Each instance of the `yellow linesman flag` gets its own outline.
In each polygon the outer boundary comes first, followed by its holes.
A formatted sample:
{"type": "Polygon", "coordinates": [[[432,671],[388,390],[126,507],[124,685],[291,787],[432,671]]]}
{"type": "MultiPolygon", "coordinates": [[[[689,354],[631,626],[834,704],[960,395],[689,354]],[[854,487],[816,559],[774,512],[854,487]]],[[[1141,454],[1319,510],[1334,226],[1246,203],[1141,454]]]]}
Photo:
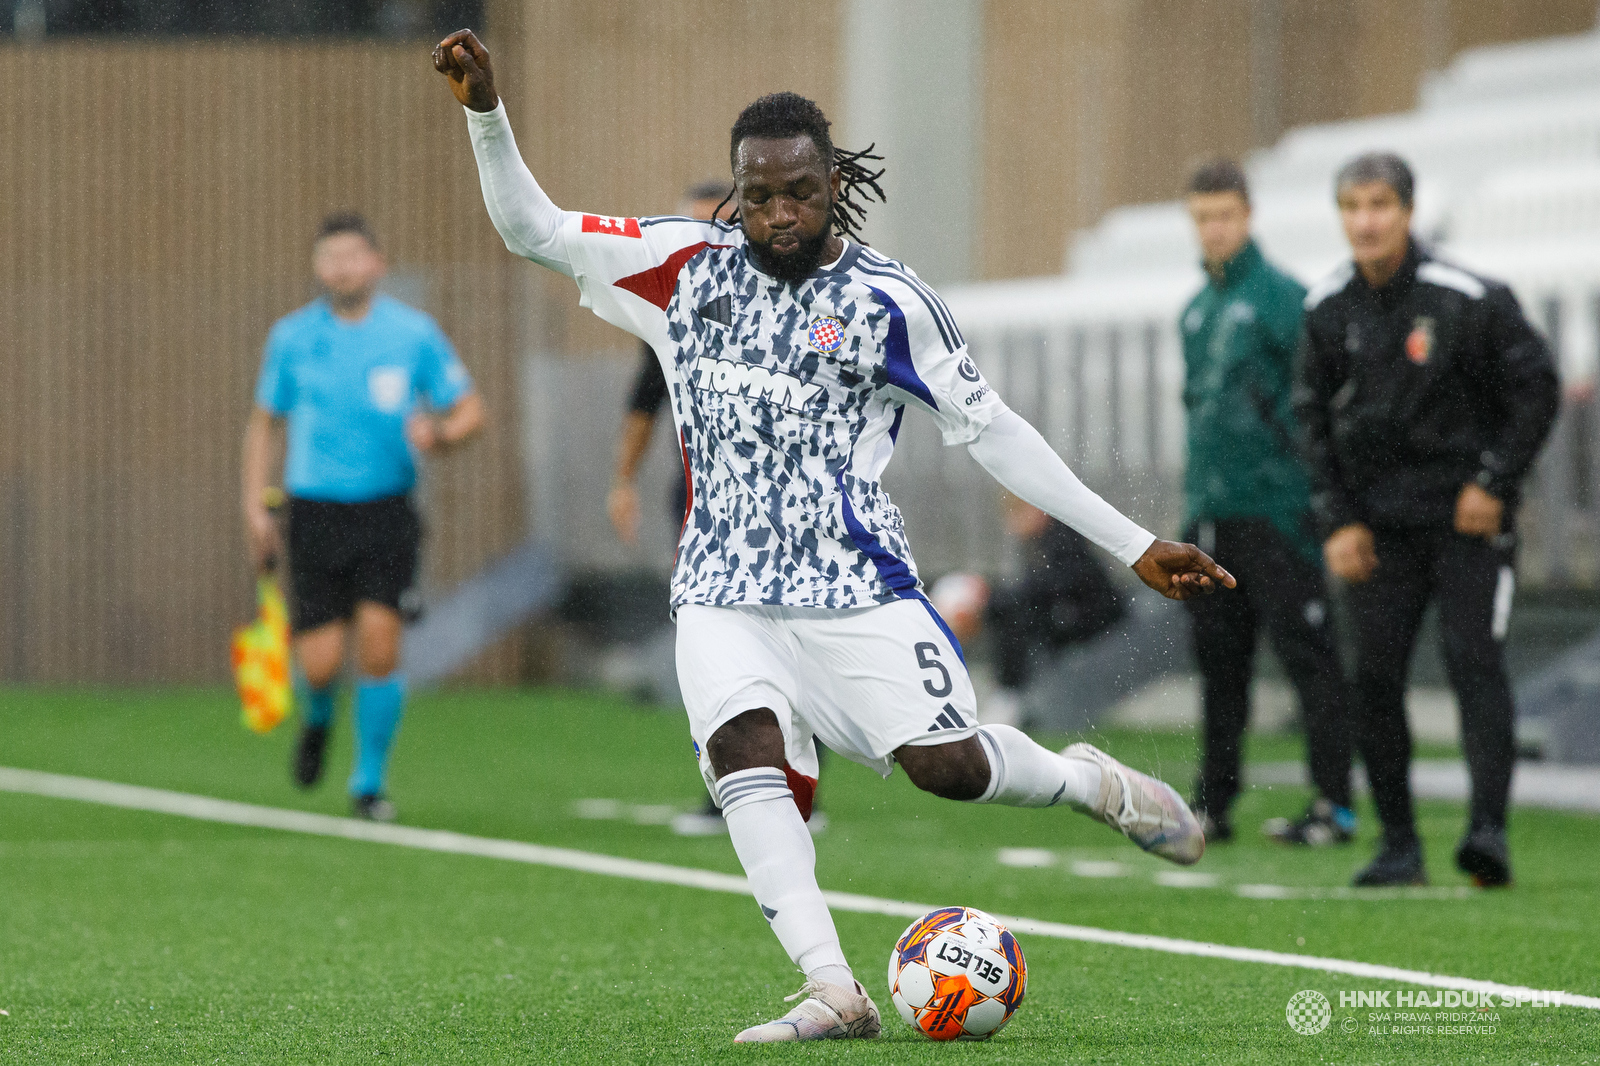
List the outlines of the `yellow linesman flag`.
{"type": "Polygon", "coordinates": [[[232,640],[232,663],[245,726],[259,734],[267,734],[288,716],[292,708],[292,688],[290,672],[290,638],[287,612],[283,595],[275,576],[262,574],[257,582],[258,616],[253,622],[235,629],[232,640]]]}

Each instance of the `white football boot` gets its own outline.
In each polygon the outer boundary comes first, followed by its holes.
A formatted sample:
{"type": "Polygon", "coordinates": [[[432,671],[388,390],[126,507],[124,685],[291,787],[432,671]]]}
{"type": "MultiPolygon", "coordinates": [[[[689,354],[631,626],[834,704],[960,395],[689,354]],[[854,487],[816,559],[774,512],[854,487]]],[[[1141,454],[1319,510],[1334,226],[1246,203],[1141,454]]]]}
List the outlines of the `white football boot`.
{"type": "Polygon", "coordinates": [[[1204,852],[1205,840],[1201,824],[1185,802],[1171,786],[1128,767],[1088,743],[1075,743],[1059,753],[1066,758],[1084,759],[1095,763],[1101,771],[1101,785],[1096,801],[1084,810],[1092,816],[1121,831],[1142,849],[1182,865],[1190,865],[1198,861],[1204,852]]]}
{"type": "Polygon", "coordinates": [[[858,980],[853,990],[835,984],[808,979],[798,992],[785,998],[786,1003],[810,994],[804,1001],[779,1019],[746,1029],[735,1036],[735,1042],[747,1043],[776,1042],[878,1037],[881,1029],[879,1011],[858,980]]]}

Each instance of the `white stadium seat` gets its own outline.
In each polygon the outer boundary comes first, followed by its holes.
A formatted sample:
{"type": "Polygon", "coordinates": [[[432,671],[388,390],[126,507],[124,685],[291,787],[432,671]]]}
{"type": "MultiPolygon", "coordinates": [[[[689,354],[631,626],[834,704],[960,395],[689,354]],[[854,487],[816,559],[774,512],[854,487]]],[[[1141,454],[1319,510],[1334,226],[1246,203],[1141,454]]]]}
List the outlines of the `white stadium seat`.
{"type": "MultiPolygon", "coordinates": [[[[1332,198],[1334,173],[1343,162],[1364,151],[1388,148],[1406,157],[1418,175],[1416,231],[1449,258],[1510,282],[1535,323],[1549,330],[1568,385],[1593,384],[1600,359],[1600,33],[1471,50],[1426,82],[1417,111],[1293,130],[1249,160],[1257,237],[1268,255],[1310,285],[1348,256],[1332,198]]],[[[1181,201],[1118,208],[1068,242],[1066,270],[1060,276],[950,288],[946,297],[990,378],[1045,383],[1028,395],[1053,442],[1108,482],[1113,499],[1142,501],[1144,515],[1175,514],[1182,467],[1182,370],[1175,325],[1176,314],[1201,283],[1196,242],[1181,201]]],[[[1600,525],[1600,501],[1587,503],[1597,514],[1576,514],[1576,503],[1553,488],[1573,480],[1550,468],[1600,452],[1600,442],[1568,439],[1559,426],[1531,495],[1528,541],[1532,574],[1564,580],[1558,560],[1567,531],[1600,525]]]]}

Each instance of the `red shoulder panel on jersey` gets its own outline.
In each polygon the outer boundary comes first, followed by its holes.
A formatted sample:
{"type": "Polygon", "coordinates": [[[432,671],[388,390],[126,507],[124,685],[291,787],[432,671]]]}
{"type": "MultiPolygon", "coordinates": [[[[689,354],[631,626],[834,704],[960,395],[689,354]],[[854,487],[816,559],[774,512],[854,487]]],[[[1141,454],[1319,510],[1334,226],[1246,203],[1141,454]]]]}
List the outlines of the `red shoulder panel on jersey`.
{"type": "Polygon", "coordinates": [[[669,305],[676,283],[677,276],[688,261],[704,249],[730,247],[726,245],[713,245],[703,241],[674,251],[661,265],[617,280],[614,285],[638,296],[665,311],[669,305]]]}
{"type": "Polygon", "coordinates": [[[624,218],[584,214],[582,218],[581,231],[585,233],[606,233],[622,237],[643,238],[637,218],[624,218]]]}

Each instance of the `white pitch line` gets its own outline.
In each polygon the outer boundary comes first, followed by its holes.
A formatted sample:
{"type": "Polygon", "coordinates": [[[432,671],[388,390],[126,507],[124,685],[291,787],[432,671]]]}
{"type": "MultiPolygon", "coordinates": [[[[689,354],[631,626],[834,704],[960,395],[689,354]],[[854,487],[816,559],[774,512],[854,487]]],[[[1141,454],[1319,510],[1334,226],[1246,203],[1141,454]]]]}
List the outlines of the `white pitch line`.
{"type": "MultiPolygon", "coordinates": [[[[468,855],[749,896],[747,880],[739,876],[508,840],[373,822],[244,803],[191,794],[0,766],[0,791],[74,800],[214,822],[395,845],[429,851],[468,855]]],[[[1347,960],[1301,955],[997,915],[1012,930],[1033,935],[1175,954],[1305,969],[1444,989],[1471,990],[1502,996],[1536,997],[1553,1004],[1600,1010],[1600,997],[1526,987],[1347,960]]],[[[828,905],[836,910],[909,918],[918,918],[935,908],[929,905],[840,892],[824,892],[828,905]]]]}

